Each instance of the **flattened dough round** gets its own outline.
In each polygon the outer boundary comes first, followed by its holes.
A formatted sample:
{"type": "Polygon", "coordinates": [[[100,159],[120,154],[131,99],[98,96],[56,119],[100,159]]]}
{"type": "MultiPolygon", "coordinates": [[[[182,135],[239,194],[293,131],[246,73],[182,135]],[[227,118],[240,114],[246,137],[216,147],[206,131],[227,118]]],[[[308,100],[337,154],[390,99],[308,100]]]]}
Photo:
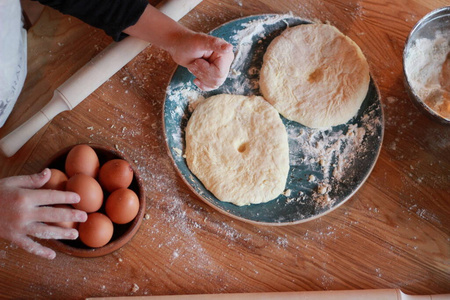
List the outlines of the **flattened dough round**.
{"type": "Polygon", "coordinates": [[[264,56],[260,77],[260,88],[264,98],[268,101],[285,117],[312,128],[326,128],[348,122],[358,111],[367,93],[370,79],[368,64],[359,47],[350,39],[333,26],[324,24],[309,24],[292,27],[286,30],[271,42],[264,56]]]}
{"type": "Polygon", "coordinates": [[[287,132],[277,111],[266,101],[262,97],[221,94],[205,99],[195,109],[188,122],[186,129],[186,149],[185,153],[188,167],[192,171],[208,190],[212,192],[219,200],[233,203],[239,206],[251,204],[264,203],[274,199],[284,191],[289,169],[289,153],[287,132]]]}

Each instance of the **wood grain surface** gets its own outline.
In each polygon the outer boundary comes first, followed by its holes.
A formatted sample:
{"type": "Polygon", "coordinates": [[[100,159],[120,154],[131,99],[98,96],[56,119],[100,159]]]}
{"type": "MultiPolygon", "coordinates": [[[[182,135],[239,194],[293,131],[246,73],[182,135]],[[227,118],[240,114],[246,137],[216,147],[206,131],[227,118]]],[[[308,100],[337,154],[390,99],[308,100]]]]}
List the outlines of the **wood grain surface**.
{"type": "MultiPolygon", "coordinates": [[[[363,0],[271,0],[206,0],[179,22],[193,30],[207,32],[228,21],[248,15],[270,13],[292,13],[303,18],[331,23],[353,39],[361,48],[369,63],[372,75],[380,90],[385,117],[385,134],[381,154],[371,175],[359,191],[342,206],[323,217],[303,224],[279,227],[258,226],[235,220],[212,209],[195,196],[179,177],[168,155],[163,135],[162,113],[166,87],[176,66],[167,53],[151,45],[74,109],[60,114],[41,130],[12,158],[0,157],[0,177],[39,172],[57,150],[79,143],[95,143],[114,147],[134,161],[145,184],[148,219],[144,220],[136,236],[126,245],[112,254],[97,258],[76,258],[59,252],[55,260],[49,261],[31,255],[5,241],[0,241],[0,298],[77,299],[100,296],[158,295],[336,290],[400,288],[404,293],[415,294],[450,293],[450,128],[430,120],[414,107],[404,90],[402,68],[402,51],[408,33],[418,20],[433,9],[449,4],[449,1],[363,0]]],[[[42,108],[51,98],[53,90],[110,43],[111,39],[101,31],[46,7],[37,22],[28,32],[28,75],[24,89],[10,118],[0,131],[0,139],[42,108]]]]}

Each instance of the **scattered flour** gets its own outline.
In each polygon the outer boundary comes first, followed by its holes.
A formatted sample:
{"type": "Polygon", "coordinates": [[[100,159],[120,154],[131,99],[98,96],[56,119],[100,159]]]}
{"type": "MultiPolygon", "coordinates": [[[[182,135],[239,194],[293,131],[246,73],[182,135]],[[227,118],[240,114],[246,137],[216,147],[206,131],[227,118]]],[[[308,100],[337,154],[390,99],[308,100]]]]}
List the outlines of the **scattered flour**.
{"type": "Polygon", "coordinates": [[[287,129],[289,141],[290,153],[290,162],[291,166],[302,166],[314,171],[316,175],[312,174],[307,177],[308,182],[318,182],[317,189],[313,192],[312,196],[320,207],[326,207],[334,204],[335,200],[329,195],[331,191],[339,188],[339,183],[345,180],[346,176],[351,168],[355,166],[356,160],[362,153],[368,153],[370,145],[366,143],[365,137],[372,136],[376,134],[381,121],[374,117],[374,111],[370,109],[370,112],[363,117],[360,125],[356,124],[350,124],[347,129],[337,131],[316,129],[304,127],[288,126],[287,129]]]}
{"type": "MultiPolygon", "coordinates": [[[[174,190],[178,183],[172,164],[168,158],[161,159],[161,152],[165,151],[163,137],[159,134],[161,125],[157,123],[149,124],[145,121],[150,117],[142,111],[149,111],[155,121],[161,119],[161,108],[158,101],[149,101],[147,109],[133,110],[133,117],[145,125],[136,131],[119,130],[117,134],[106,137],[118,143],[117,148],[123,149],[134,160],[142,177],[148,197],[148,211],[158,210],[157,218],[151,218],[147,213],[144,218],[152,223],[141,227],[139,234],[144,234],[149,242],[159,238],[160,248],[166,247],[173,249],[172,256],[167,257],[169,263],[176,263],[186,267],[185,272],[201,268],[205,271],[205,277],[217,280],[223,278],[223,270],[215,268],[215,260],[220,260],[227,255],[243,258],[248,252],[268,260],[255,265],[249,261],[238,259],[236,264],[253,270],[255,274],[264,273],[267,266],[283,269],[289,263],[307,267],[304,263],[319,262],[324,272],[330,270],[330,274],[334,271],[331,263],[327,266],[331,259],[322,259],[320,255],[326,254],[329,250],[328,245],[341,238],[340,243],[350,244],[354,241],[346,227],[360,227],[359,221],[351,221],[346,225],[337,222],[334,226],[327,226],[319,219],[298,232],[304,232],[304,235],[279,235],[279,231],[273,230],[269,227],[250,227],[249,231],[244,231],[231,220],[211,217],[215,212],[205,212],[202,206],[198,206],[189,194],[180,193],[178,189],[174,190]],[[208,236],[217,237],[228,242],[229,251],[219,250],[220,256],[215,258],[213,253],[206,251],[201,244],[206,242],[205,231],[210,231],[208,236]],[[281,263],[271,259],[270,255],[274,248],[277,252],[284,251],[285,257],[281,263]],[[140,136],[156,142],[138,147],[133,137],[140,136]],[[167,195],[164,199],[155,199],[149,192],[167,195]],[[321,253],[316,253],[316,246],[323,247],[321,253]],[[241,251],[240,246],[248,249],[241,251]]],[[[114,283],[102,281],[103,277],[91,272],[90,265],[82,264],[82,259],[75,269],[72,258],[62,256],[56,259],[62,269],[73,270],[73,280],[59,283],[55,274],[43,277],[43,281],[30,284],[28,289],[43,297],[50,296],[59,289],[69,290],[74,287],[93,282],[98,283],[103,294],[111,293],[113,284],[121,286],[120,293],[138,292],[146,295],[145,287],[153,284],[146,282],[126,282],[114,283]]],[[[8,255],[9,249],[17,248],[3,242],[0,252],[0,267],[19,268],[32,273],[44,273],[48,268],[47,262],[34,265],[27,261],[15,261],[13,255],[8,255]]],[[[191,104],[203,96],[192,86],[186,85],[172,94],[173,100],[181,100],[180,95],[189,95],[191,104]]],[[[330,168],[329,160],[322,158],[319,149],[307,146],[311,164],[318,164],[326,169],[330,168]]],[[[324,288],[333,287],[334,276],[326,274],[316,279],[318,286],[324,288]]],[[[416,206],[409,208],[414,214],[426,220],[436,218],[428,211],[416,206]]],[[[114,254],[100,259],[115,259],[119,262],[116,271],[126,268],[128,261],[115,257],[121,250],[114,254]]],[[[370,132],[373,124],[368,120],[358,127],[355,123],[354,130],[370,132]]],[[[139,272],[147,276],[160,273],[159,269],[145,270],[140,267],[139,272]]],[[[343,152],[331,144],[329,153],[343,155],[343,152]]],[[[223,281],[223,292],[228,292],[237,285],[226,286],[230,283],[223,281]]],[[[364,147],[364,142],[353,138],[355,149],[364,147]]],[[[104,120],[112,129],[117,126],[112,118],[104,120]]],[[[97,139],[102,136],[101,128],[92,128],[97,139]]],[[[334,145],[337,141],[332,133],[325,133],[334,145]]],[[[82,137],[76,128],[71,132],[78,137],[82,137]]],[[[318,132],[311,132],[311,136],[321,139],[318,132]]],[[[376,268],[375,273],[381,278],[381,268],[376,268]]],[[[99,272],[108,272],[112,270],[99,267],[99,272]]],[[[344,132],[339,134],[346,139],[350,139],[344,132]]],[[[301,279],[292,278],[292,283],[296,280],[301,284],[301,279]]],[[[134,248],[123,248],[124,253],[134,248]]],[[[350,221],[350,211],[345,211],[350,221]]],[[[65,117],[61,116],[57,120],[64,121],[65,117]]],[[[117,119],[119,124],[125,121],[117,119]]],[[[193,287],[199,285],[193,281],[193,287]]],[[[177,110],[176,114],[185,113],[177,110]]],[[[65,129],[72,129],[68,124],[65,129]]],[[[181,140],[181,129],[178,136],[181,140]]],[[[344,165],[349,164],[343,159],[344,165]]],[[[330,170],[325,173],[330,175],[330,170]]]]}

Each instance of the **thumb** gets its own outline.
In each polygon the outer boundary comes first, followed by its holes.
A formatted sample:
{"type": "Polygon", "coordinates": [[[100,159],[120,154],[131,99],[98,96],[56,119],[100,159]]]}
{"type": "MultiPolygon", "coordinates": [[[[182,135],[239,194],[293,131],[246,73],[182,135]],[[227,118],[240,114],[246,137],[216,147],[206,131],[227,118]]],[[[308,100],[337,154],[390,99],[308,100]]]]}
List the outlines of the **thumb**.
{"type": "Polygon", "coordinates": [[[51,176],[51,171],[47,168],[45,168],[42,172],[34,174],[28,175],[17,176],[9,178],[11,182],[9,183],[11,184],[21,188],[36,189],[40,188],[46,183],[47,183],[51,176]]]}

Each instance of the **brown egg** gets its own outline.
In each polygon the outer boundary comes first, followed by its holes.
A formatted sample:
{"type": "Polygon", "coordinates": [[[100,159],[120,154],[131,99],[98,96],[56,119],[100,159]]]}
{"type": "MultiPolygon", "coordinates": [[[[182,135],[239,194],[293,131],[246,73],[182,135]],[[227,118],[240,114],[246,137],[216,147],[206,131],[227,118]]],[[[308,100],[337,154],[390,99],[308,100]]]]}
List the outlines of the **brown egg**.
{"type": "Polygon", "coordinates": [[[112,192],[117,189],[122,188],[128,188],[131,183],[133,179],[133,171],[130,164],[126,161],[122,159],[115,159],[108,161],[100,168],[99,175],[99,181],[102,187],[106,189],[108,192],[112,192]]]}
{"type": "Polygon", "coordinates": [[[57,169],[50,169],[51,173],[51,176],[48,182],[43,186],[42,185],[42,189],[50,189],[64,191],[68,178],[65,173],[57,169]]]}
{"type": "Polygon", "coordinates": [[[95,178],[98,175],[99,167],[100,166],[98,157],[95,151],[88,145],[80,144],[81,145],[74,146],[69,152],[66,158],[65,165],[65,172],[69,178],[76,174],[81,173],[88,175],[95,178]]]}
{"type": "Polygon", "coordinates": [[[107,244],[111,239],[113,235],[113,224],[109,218],[103,214],[97,212],[88,215],[87,221],[79,224],[79,228],[78,228],[80,240],[86,245],[90,247],[95,248],[101,247],[107,244]]]}
{"type": "MultiPolygon", "coordinates": [[[[50,222],[46,224],[50,225],[57,226],[70,229],[71,228],[75,229],[78,227],[78,223],[77,222],[69,221],[67,222],[50,222]]],[[[69,205],[59,204],[55,205],[52,206],[56,208],[73,209],[73,207],[69,205]]]]}
{"type": "Polygon", "coordinates": [[[77,193],[80,197],[80,202],[72,205],[76,208],[84,211],[89,213],[97,211],[102,206],[103,200],[103,191],[99,183],[93,178],[83,173],[80,173],[73,176],[67,181],[66,188],[67,191],[71,191],[77,193]]]}
{"type": "Polygon", "coordinates": [[[110,194],[106,201],[105,207],[106,213],[113,222],[117,224],[125,224],[133,220],[136,216],[138,212],[139,208],[139,201],[138,197],[135,192],[129,189],[125,188],[121,188],[116,190],[110,194]]]}

